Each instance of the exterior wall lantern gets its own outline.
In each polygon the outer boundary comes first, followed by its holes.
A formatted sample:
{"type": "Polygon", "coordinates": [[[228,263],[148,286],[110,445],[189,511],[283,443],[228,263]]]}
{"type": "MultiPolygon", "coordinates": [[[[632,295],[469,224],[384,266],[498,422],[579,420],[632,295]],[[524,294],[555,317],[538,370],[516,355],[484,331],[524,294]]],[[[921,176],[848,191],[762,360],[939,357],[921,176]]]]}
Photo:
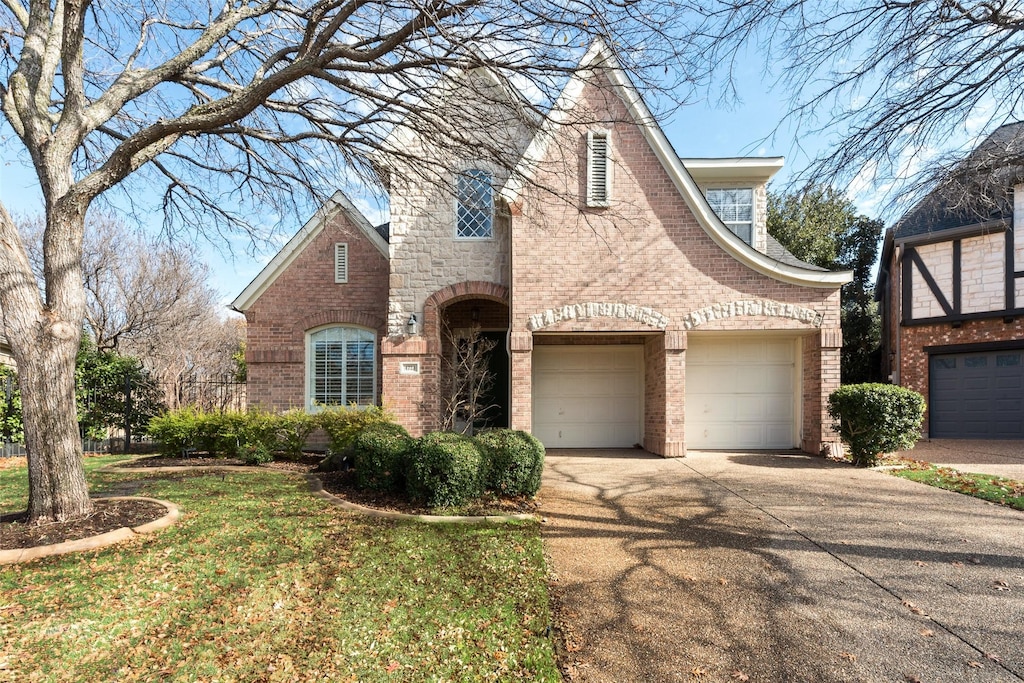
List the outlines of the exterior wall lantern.
{"type": "Polygon", "coordinates": [[[409,316],[406,326],[407,332],[409,336],[415,336],[417,333],[417,324],[418,322],[415,314],[414,313],[409,316]]]}

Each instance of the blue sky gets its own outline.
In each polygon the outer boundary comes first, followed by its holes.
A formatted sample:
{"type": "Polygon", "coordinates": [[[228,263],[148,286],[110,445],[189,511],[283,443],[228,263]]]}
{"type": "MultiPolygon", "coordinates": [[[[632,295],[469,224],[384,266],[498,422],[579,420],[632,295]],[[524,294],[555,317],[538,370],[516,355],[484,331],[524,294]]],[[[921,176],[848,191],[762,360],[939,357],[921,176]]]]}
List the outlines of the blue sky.
{"type": "MultiPolygon", "coordinates": [[[[759,68],[752,68],[739,74],[738,86],[743,100],[726,107],[711,99],[684,106],[661,118],[663,129],[678,154],[683,157],[786,156],[786,166],[775,179],[783,183],[792,173],[800,171],[822,148],[823,143],[820,137],[797,136],[793,130],[784,126],[773,136],[786,111],[786,104],[778,94],[771,91],[759,68]]],[[[275,246],[270,244],[254,256],[246,253],[247,242],[240,238],[233,244],[225,244],[218,248],[208,244],[200,244],[212,274],[212,283],[226,305],[253,279],[274,254],[275,246]]],[[[26,168],[24,160],[9,158],[20,147],[16,140],[0,147],[4,157],[0,171],[0,199],[12,213],[26,215],[41,212],[41,199],[31,170],[26,168]]],[[[283,239],[298,230],[310,216],[283,216],[283,239]]],[[[871,188],[866,188],[857,196],[852,196],[860,211],[873,217],[871,188]]],[[[364,202],[356,202],[364,209],[373,208],[364,202]]],[[[154,229],[159,226],[159,217],[154,215],[154,229]]],[[[371,222],[379,217],[367,212],[371,222]]]]}

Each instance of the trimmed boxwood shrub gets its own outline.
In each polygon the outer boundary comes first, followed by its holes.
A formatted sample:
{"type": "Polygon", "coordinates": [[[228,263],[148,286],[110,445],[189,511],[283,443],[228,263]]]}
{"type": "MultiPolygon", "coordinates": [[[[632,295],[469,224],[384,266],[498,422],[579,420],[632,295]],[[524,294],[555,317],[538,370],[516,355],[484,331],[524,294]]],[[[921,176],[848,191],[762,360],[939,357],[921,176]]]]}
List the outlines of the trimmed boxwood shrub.
{"type": "Polygon", "coordinates": [[[921,436],[921,426],[925,409],[925,401],[922,395],[914,391],[894,385],[869,383],[842,386],[830,395],[828,401],[828,413],[836,422],[832,427],[838,430],[842,439],[849,447],[854,464],[861,466],[873,466],[881,454],[912,448],[921,436]]]}
{"type": "Polygon", "coordinates": [[[353,445],[353,454],[357,486],[361,488],[379,491],[402,491],[405,485],[405,469],[409,454],[415,443],[403,426],[392,423],[381,423],[368,426],[356,436],[353,445]]]}
{"type": "Polygon", "coordinates": [[[540,441],[524,431],[507,429],[498,429],[481,434],[478,439],[487,457],[487,487],[499,494],[533,496],[539,490],[543,468],[545,451],[540,441]]]}
{"type": "Polygon", "coordinates": [[[472,438],[449,432],[436,432],[425,435],[418,440],[411,454],[407,475],[407,491],[412,499],[424,502],[434,508],[459,506],[481,495],[484,489],[484,458],[478,445],[472,438]]]}

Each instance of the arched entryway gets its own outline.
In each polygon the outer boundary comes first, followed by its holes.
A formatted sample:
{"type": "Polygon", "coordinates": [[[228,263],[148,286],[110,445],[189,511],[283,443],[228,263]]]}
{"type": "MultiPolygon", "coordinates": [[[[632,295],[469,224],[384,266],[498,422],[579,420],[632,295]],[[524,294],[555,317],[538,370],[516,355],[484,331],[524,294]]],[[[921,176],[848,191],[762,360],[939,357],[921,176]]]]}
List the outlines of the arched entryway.
{"type": "Polygon", "coordinates": [[[483,282],[468,282],[444,288],[427,299],[424,309],[424,333],[431,351],[438,355],[438,424],[439,428],[471,433],[490,428],[508,427],[510,422],[510,360],[508,348],[509,307],[507,289],[495,283],[483,282]]]}

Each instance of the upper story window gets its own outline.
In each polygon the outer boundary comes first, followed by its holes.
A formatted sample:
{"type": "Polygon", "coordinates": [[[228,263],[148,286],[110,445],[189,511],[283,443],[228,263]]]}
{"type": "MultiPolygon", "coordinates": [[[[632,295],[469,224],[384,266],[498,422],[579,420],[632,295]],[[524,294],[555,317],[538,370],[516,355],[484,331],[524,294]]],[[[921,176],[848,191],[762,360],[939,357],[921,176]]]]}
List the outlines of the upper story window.
{"type": "Polygon", "coordinates": [[[318,330],[308,335],[307,359],[307,406],[311,408],[326,406],[345,406],[353,404],[360,406],[374,405],[376,401],[376,382],[375,333],[370,330],[346,326],[336,326],[318,330]]]}
{"type": "Polygon", "coordinates": [[[471,238],[484,239],[493,237],[494,210],[493,177],[489,171],[478,169],[468,169],[457,176],[457,217],[456,236],[460,238],[471,238]]]}
{"type": "Polygon", "coordinates": [[[725,225],[748,244],[752,244],[753,232],[753,188],[731,188],[729,189],[709,189],[706,193],[706,197],[709,204],[725,225]]]}
{"type": "Polygon", "coordinates": [[[610,149],[610,133],[606,130],[588,131],[587,138],[587,191],[586,204],[590,207],[606,207],[610,205],[612,167],[610,149]]]}

